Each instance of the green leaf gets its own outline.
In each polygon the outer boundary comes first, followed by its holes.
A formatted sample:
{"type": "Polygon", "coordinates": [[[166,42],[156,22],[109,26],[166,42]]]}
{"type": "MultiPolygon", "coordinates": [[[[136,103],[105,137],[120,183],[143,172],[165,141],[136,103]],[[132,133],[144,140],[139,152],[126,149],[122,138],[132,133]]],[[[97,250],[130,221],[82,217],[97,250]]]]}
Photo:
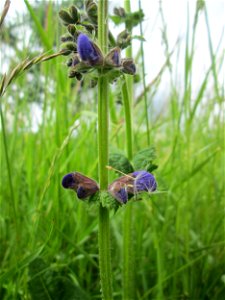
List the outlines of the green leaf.
{"type": "MultiPolygon", "coordinates": [[[[124,173],[130,173],[134,171],[134,170],[131,164],[127,158],[122,154],[118,153],[114,153],[109,155],[109,165],[114,168],[124,173]]],[[[118,173],[120,174],[119,171],[118,173]]]]}
{"type": "Polygon", "coordinates": [[[139,151],[134,157],[133,159],[133,163],[135,170],[145,170],[149,172],[151,172],[158,167],[157,165],[153,164],[154,159],[156,158],[155,149],[154,147],[150,147],[139,151]]]}
{"type": "Polygon", "coordinates": [[[140,35],[136,35],[132,36],[132,39],[137,39],[135,40],[144,41],[142,42],[146,41],[144,37],[140,35]]]}
{"type": "Polygon", "coordinates": [[[118,25],[124,23],[125,19],[118,16],[110,16],[110,19],[115,23],[113,24],[118,25]]]}

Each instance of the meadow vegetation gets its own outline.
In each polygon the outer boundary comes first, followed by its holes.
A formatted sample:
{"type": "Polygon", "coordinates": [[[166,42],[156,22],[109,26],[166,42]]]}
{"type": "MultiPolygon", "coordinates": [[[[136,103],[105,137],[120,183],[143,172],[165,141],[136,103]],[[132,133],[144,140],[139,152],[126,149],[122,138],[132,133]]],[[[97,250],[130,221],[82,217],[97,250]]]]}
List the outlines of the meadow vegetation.
{"type": "MultiPolygon", "coordinates": [[[[224,94],[222,78],[224,51],[222,43],[216,46],[212,43],[207,11],[207,4],[196,5],[196,15],[188,22],[182,68],[184,76],[181,80],[183,89],[176,82],[177,66],[171,64],[171,58],[180,51],[180,42],[174,48],[168,43],[166,21],[163,17],[163,10],[159,8],[159,13],[162,18],[162,46],[165,50],[165,66],[159,66],[159,72],[152,81],[143,83],[144,79],[142,69],[145,62],[140,40],[140,50],[135,58],[140,80],[134,84],[134,91],[139,90],[141,94],[135,93],[132,107],[133,123],[133,153],[154,145],[156,155],[154,162],[158,167],[154,172],[158,185],[157,192],[150,195],[146,193],[141,201],[130,201],[115,213],[110,212],[111,255],[113,290],[114,299],[122,299],[124,241],[122,227],[127,208],[132,205],[132,236],[134,252],[132,256],[134,268],[134,299],[160,299],[222,300],[225,293],[224,214],[224,94]],[[207,72],[199,79],[197,92],[192,90],[195,48],[195,35],[199,18],[203,18],[208,35],[210,62],[207,72]],[[157,108],[155,94],[161,84],[165,73],[169,74],[170,80],[169,93],[160,112],[157,108]]],[[[59,55],[53,59],[38,63],[34,61],[7,84],[7,78],[1,81],[1,184],[0,219],[0,298],[5,300],[18,299],[83,299],[101,299],[98,260],[98,208],[78,199],[73,191],[65,191],[61,185],[62,176],[72,171],[78,171],[98,181],[97,110],[97,89],[67,76],[66,57],[59,55]]],[[[66,0],[60,5],[55,2],[41,1],[36,3],[26,0],[27,12],[11,22],[6,18],[1,30],[1,60],[8,65],[7,77],[18,64],[22,66],[34,57],[43,53],[50,55],[60,51],[60,36],[66,31],[59,20],[58,12],[62,7],[66,7],[72,3],[66,0]],[[22,23],[30,29],[29,48],[25,42],[26,30],[22,29],[22,23]]],[[[109,152],[127,155],[125,142],[126,132],[123,101],[121,95],[121,79],[109,87],[109,152]]],[[[109,183],[118,176],[113,171],[109,171],[109,183]]]]}

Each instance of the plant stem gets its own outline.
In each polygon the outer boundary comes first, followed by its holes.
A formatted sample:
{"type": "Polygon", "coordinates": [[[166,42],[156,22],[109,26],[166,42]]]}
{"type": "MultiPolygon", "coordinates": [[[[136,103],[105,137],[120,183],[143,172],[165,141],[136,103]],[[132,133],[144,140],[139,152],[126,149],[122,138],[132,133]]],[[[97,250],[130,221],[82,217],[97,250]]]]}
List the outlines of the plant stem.
{"type": "Polygon", "coordinates": [[[131,160],[133,155],[133,145],[132,126],[132,122],[131,109],[131,105],[129,97],[128,86],[126,81],[124,81],[124,82],[122,85],[122,93],[124,108],[125,117],[126,135],[126,139],[127,155],[129,160],[131,160]]]}
{"type": "MultiPolygon", "coordinates": [[[[106,190],[108,185],[108,171],[106,167],[108,164],[108,98],[108,78],[100,76],[98,80],[98,147],[99,169],[99,175],[100,191],[106,190]]],[[[102,297],[103,299],[108,300],[112,299],[112,283],[111,268],[110,237],[109,216],[109,212],[107,208],[103,207],[102,202],[102,198],[104,195],[102,192],[101,197],[101,201],[99,209],[99,232],[98,236],[99,248],[99,262],[100,274],[102,297]]],[[[98,3],[98,37],[99,45],[103,52],[103,53],[107,53],[108,39],[108,0],[100,0],[98,3]]]]}
{"type": "MultiPolygon", "coordinates": [[[[132,221],[132,205],[128,204],[124,213],[123,228],[123,300],[130,300],[134,299],[134,251],[132,234],[133,230],[132,221]]],[[[124,77],[126,79],[122,86],[122,91],[124,107],[126,127],[126,135],[127,155],[129,160],[132,160],[133,152],[133,144],[132,121],[132,114],[133,92],[133,77],[128,75],[124,77]]],[[[130,0],[124,0],[124,8],[127,13],[131,12],[130,0]]],[[[126,57],[132,58],[132,45],[126,49],[126,57]]],[[[129,28],[129,24],[125,24],[129,28]]]]}

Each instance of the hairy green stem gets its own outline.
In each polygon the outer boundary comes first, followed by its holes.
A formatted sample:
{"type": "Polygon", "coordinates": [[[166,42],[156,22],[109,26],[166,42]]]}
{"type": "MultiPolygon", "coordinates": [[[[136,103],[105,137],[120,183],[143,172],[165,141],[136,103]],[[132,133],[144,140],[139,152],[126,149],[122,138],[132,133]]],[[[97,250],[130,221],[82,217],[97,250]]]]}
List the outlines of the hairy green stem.
{"type": "Polygon", "coordinates": [[[127,155],[129,160],[131,160],[133,155],[133,145],[132,126],[132,122],[131,109],[131,105],[129,97],[128,86],[126,80],[122,85],[122,93],[124,108],[125,117],[126,135],[126,139],[127,155]]]}
{"type": "MultiPolygon", "coordinates": [[[[99,76],[101,77],[98,80],[98,147],[99,169],[99,174],[100,190],[101,192],[107,189],[108,183],[108,171],[106,167],[108,164],[108,97],[108,78],[99,76]]],[[[98,236],[99,248],[99,262],[101,286],[102,299],[108,300],[112,299],[112,281],[111,268],[110,237],[109,216],[109,212],[107,208],[103,207],[102,203],[100,203],[99,212],[99,232],[98,236]]],[[[107,53],[108,41],[108,0],[100,0],[98,3],[98,37],[99,45],[103,52],[103,53],[107,53]]],[[[101,197],[103,197],[104,197],[104,193],[101,193],[101,197]]],[[[101,198],[101,202],[103,199],[101,198]]]]}
{"type": "MultiPolygon", "coordinates": [[[[132,205],[128,204],[125,211],[124,215],[123,226],[123,300],[130,300],[135,299],[134,278],[134,250],[132,232],[133,232],[132,217],[132,205]]],[[[126,78],[125,82],[122,86],[122,91],[124,107],[126,127],[126,135],[127,155],[130,161],[133,155],[133,142],[132,119],[132,115],[133,93],[133,77],[128,75],[124,77],[126,78]]],[[[124,8],[127,13],[131,12],[130,0],[124,0],[124,8]]],[[[126,49],[126,57],[132,58],[132,45],[126,49]]],[[[129,28],[130,24],[125,25],[129,28]]]]}

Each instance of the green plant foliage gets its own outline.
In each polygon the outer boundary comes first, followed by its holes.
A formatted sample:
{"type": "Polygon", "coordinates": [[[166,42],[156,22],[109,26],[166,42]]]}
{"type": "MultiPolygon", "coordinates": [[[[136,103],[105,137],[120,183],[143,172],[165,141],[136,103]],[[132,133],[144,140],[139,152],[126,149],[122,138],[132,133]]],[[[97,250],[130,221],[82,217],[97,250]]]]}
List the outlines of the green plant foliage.
{"type": "Polygon", "coordinates": [[[127,158],[123,154],[117,153],[111,153],[109,157],[109,165],[117,170],[114,170],[120,175],[122,174],[118,172],[116,171],[118,170],[126,174],[133,172],[134,170],[131,164],[127,158]]]}
{"type": "Polygon", "coordinates": [[[151,172],[159,167],[153,163],[156,157],[155,149],[154,147],[150,147],[142,150],[141,150],[134,155],[133,161],[134,169],[137,170],[145,170],[149,172],[151,172]]]}
{"type": "Polygon", "coordinates": [[[55,270],[51,266],[44,262],[44,261],[41,257],[37,257],[36,259],[29,264],[29,277],[31,278],[28,283],[29,290],[32,300],[43,300],[47,299],[64,300],[86,300],[90,299],[82,289],[76,286],[68,275],[68,270],[59,269],[55,270]]]}
{"type": "Polygon", "coordinates": [[[126,25],[126,28],[130,31],[131,31],[133,27],[137,26],[142,20],[143,22],[144,14],[142,10],[135,11],[137,12],[128,13],[124,13],[122,16],[118,14],[117,11],[114,10],[115,14],[116,12],[117,14],[115,15],[110,16],[110,17],[115,24],[115,25],[119,25],[123,23],[127,24],[126,25]]]}

